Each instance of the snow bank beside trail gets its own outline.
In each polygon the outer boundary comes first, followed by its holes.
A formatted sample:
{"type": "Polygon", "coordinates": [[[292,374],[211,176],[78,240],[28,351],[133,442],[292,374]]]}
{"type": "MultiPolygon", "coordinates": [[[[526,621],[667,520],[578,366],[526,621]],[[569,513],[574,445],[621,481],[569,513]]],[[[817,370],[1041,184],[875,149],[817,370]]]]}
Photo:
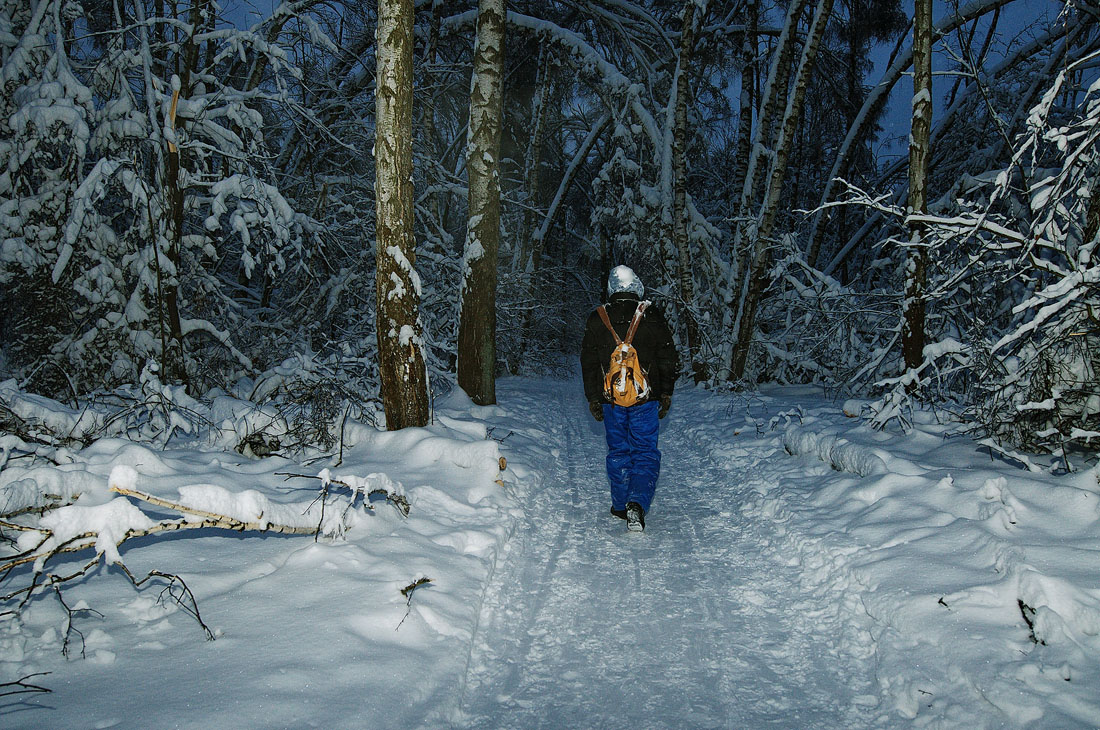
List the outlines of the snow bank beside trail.
{"type": "MultiPolygon", "coordinates": [[[[1096,470],[1061,476],[1031,473],[1006,462],[994,462],[972,439],[944,437],[947,429],[926,423],[907,435],[873,431],[835,407],[778,388],[764,397],[758,423],[794,405],[802,412],[801,423],[772,431],[742,429],[736,440],[745,452],[775,450],[768,467],[785,475],[765,484],[751,484],[741,511],[751,518],[780,523],[776,554],[801,566],[807,589],[823,596],[844,594],[851,633],[844,640],[853,654],[868,653],[876,665],[882,725],[912,722],[915,727],[1096,727],[1100,717],[1100,497],[1096,470]]],[[[714,443],[715,453],[729,453],[730,445],[714,443]]]]}
{"type": "Polygon", "coordinates": [[[479,440],[473,440],[476,433],[485,434],[484,426],[475,430],[466,425],[455,429],[456,421],[447,418],[452,427],[441,425],[424,428],[408,428],[393,432],[382,432],[361,424],[346,429],[346,442],[354,453],[368,454],[383,463],[399,459],[406,469],[433,469],[443,476],[450,493],[468,504],[475,505],[487,499],[491,502],[501,493],[496,481],[500,475],[500,452],[498,443],[481,436],[479,440]]]}
{"type": "MultiPolygon", "coordinates": [[[[519,518],[517,465],[502,472],[502,441],[492,440],[488,418],[510,436],[509,448],[538,453],[546,435],[518,433],[524,428],[506,409],[438,405],[436,425],[390,433],[350,420],[341,457],[312,453],[301,464],[282,457],[251,459],[235,450],[237,432],[270,427],[272,412],[224,395],[204,410],[207,430],[159,446],[110,437],[67,452],[72,463],[60,465],[30,455],[18,440],[0,444],[17,455],[0,468],[0,501],[5,513],[51,505],[44,518],[31,511],[12,518],[41,529],[12,533],[19,541],[0,548],[0,559],[32,548],[46,549],[79,535],[91,545],[84,552],[50,557],[44,568],[56,574],[70,573],[100,551],[108,564],[121,560],[139,577],[151,569],[183,578],[216,641],[207,642],[186,606],[177,606],[163,583],[136,590],[115,568],[102,569],[60,587],[80,636],[68,635],[56,597],[46,591],[0,621],[0,683],[44,671],[51,695],[25,695],[17,721],[22,727],[169,726],[267,728],[273,720],[285,727],[424,727],[426,716],[442,716],[456,704],[485,590],[519,518]],[[128,530],[147,530],[163,520],[199,521],[206,512],[250,523],[322,528],[321,538],[207,529],[166,533],[115,546],[128,530]],[[376,494],[376,489],[407,501],[408,515],[376,494]],[[152,502],[111,492],[109,486],[152,495],[152,502]],[[85,653],[89,661],[67,661],[60,651],[67,641],[71,659],[85,653]],[[109,659],[110,673],[92,663],[109,659]]],[[[11,591],[30,579],[32,564],[6,576],[11,591]]]]}

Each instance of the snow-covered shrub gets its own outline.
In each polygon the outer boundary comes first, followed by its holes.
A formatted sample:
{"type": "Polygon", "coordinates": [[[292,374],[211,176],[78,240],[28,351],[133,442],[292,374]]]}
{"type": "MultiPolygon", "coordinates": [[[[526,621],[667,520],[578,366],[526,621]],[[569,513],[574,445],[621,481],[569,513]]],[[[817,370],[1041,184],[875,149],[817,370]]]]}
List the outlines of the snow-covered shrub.
{"type": "Polygon", "coordinates": [[[841,283],[807,264],[802,253],[790,245],[773,266],[770,278],[773,291],[762,302],[758,323],[759,331],[751,363],[754,377],[782,383],[820,383],[836,386],[846,383],[863,383],[895,365],[897,295],[884,289],[861,290],[841,283]]]}
{"type": "Polygon", "coordinates": [[[216,28],[217,18],[194,7],[182,12],[190,24],[178,26],[178,18],[147,15],[145,2],[118,5],[115,16],[85,16],[78,4],[63,0],[0,4],[0,19],[15,47],[4,54],[1,72],[7,93],[1,95],[0,173],[0,280],[4,280],[5,344],[10,363],[19,373],[35,375],[35,387],[48,393],[61,391],[60,372],[81,391],[136,382],[148,360],[159,362],[165,380],[190,384],[196,393],[267,365],[272,352],[272,329],[250,325],[292,296],[303,296],[312,280],[307,266],[321,245],[321,227],[294,209],[275,182],[272,136],[292,119],[291,86],[300,74],[263,22],[251,29],[216,28]],[[69,61],[68,52],[81,52],[80,66],[69,61]],[[91,29],[95,40],[77,40],[91,29]]]}
{"type": "Polygon", "coordinates": [[[1028,216],[1005,222],[1016,236],[1005,235],[1002,250],[991,253],[1011,256],[1012,274],[1022,284],[1023,296],[1014,303],[1010,324],[991,345],[991,352],[1004,366],[1004,374],[997,386],[1005,407],[988,412],[987,419],[992,431],[1031,445],[1055,449],[1070,441],[1085,442],[1100,436],[1100,261],[1097,257],[1100,240],[1100,98],[1100,80],[1094,81],[1074,108],[1068,110],[1070,119],[1060,120],[1056,106],[1078,67],[1086,67],[1100,60],[1099,51],[1062,70],[1028,118],[1028,131],[1016,148],[1012,166],[998,177],[993,195],[998,198],[1012,195],[1018,175],[1023,183],[1028,216]]]}
{"type": "Polygon", "coordinates": [[[345,353],[337,352],[323,358],[308,354],[294,355],[261,375],[252,383],[244,403],[270,416],[247,424],[240,421],[233,429],[238,440],[235,449],[259,457],[278,450],[292,454],[307,449],[331,450],[342,442],[342,427],[348,418],[371,423],[381,422],[381,407],[377,390],[377,367],[373,359],[352,356],[349,347],[345,353]]]}

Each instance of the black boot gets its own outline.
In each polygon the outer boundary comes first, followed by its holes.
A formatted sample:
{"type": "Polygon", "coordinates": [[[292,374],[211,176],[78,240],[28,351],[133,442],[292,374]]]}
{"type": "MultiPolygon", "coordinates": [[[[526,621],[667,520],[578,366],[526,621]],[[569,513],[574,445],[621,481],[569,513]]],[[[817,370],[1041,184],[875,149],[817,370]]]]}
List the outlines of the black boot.
{"type": "Polygon", "coordinates": [[[626,508],[617,510],[612,506],[610,510],[611,515],[620,519],[627,520],[627,512],[626,508]]]}
{"type": "Polygon", "coordinates": [[[644,512],[638,503],[634,502],[629,502],[626,507],[626,515],[628,531],[635,532],[639,532],[643,531],[645,527],[644,516],[644,512]]]}

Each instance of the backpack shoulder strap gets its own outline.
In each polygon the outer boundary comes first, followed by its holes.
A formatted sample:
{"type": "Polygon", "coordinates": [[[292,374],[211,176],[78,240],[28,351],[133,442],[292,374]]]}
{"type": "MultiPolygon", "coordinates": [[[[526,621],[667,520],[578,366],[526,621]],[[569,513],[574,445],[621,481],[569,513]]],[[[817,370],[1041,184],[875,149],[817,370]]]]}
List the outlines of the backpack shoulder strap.
{"type": "MultiPolygon", "coordinates": [[[[597,311],[604,324],[612,334],[617,345],[622,344],[622,341],[615,330],[611,323],[605,307],[601,305],[597,307],[597,311]]],[[[629,340],[629,334],[628,336],[628,342],[629,340]]]]}
{"type": "Polygon", "coordinates": [[[627,345],[631,343],[645,311],[649,304],[649,301],[641,301],[638,305],[630,324],[630,326],[626,337],[624,341],[627,345]]]}

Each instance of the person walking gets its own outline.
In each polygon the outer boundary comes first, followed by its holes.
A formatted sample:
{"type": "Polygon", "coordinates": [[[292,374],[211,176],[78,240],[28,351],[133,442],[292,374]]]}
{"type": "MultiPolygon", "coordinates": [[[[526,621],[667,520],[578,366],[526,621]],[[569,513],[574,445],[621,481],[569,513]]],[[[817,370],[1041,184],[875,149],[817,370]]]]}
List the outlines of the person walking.
{"type": "Polygon", "coordinates": [[[633,270],[626,266],[618,266],[611,270],[608,281],[609,303],[596,308],[588,317],[581,347],[581,362],[584,391],[593,418],[604,423],[607,446],[606,470],[610,486],[612,515],[626,520],[629,531],[642,531],[653,499],[660,468],[661,453],[658,449],[659,422],[669,410],[680,363],[671,331],[661,310],[643,299],[644,286],[633,270]]]}

